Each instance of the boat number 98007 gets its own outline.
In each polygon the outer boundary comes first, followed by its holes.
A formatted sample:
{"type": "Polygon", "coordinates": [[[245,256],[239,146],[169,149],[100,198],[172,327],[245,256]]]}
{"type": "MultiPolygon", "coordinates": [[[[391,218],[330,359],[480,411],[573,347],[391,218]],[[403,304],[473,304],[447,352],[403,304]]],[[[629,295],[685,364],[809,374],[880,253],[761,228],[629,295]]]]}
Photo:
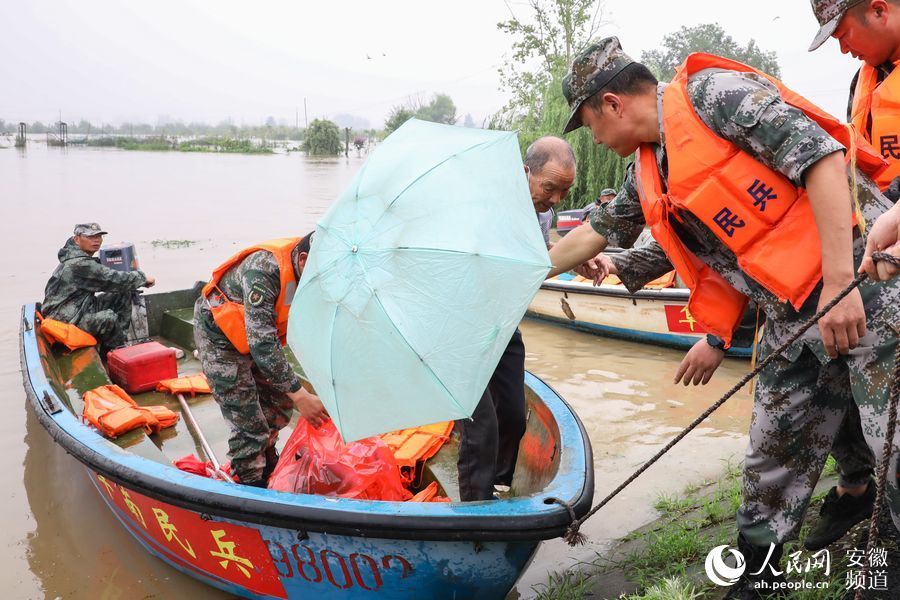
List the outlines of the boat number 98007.
{"type": "Polygon", "coordinates": [[[383,572],[399,572],[401,579],[405,579],[413,572],[413,568],[405,558],[397,555],[384,555],[379,562],[367,554],[353,553],[346,557],[332,549],[324,549],[316,552],[305,544],[293,544],[289,551],[280,543],[269,541],[269,549],[281,577],[287,578],[300,577],[309,583],[318,583],[326,580],[333,586],[339,589],[349,589],[355,585],[365,590],[377,592],[383,585],[383,572]]]}

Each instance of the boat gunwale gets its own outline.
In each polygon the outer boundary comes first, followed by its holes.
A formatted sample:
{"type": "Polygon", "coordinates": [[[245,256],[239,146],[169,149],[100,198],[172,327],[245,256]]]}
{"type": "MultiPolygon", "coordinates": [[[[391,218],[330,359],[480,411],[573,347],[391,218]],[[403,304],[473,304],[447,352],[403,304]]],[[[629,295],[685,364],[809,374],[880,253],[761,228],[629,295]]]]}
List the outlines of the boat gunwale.
{"type": "Polygon", "coordinates": [[[569,509],[548,499],[561,495],[578,518],[587,513],[593,498],[594,480],[592,452],[586,430],[575,412],[551,387],[534,375],[526,372],[526,383],[543,401],[558,399],[566,413],[551,409],[555,418],[570,416],[578,435],[560,425],[560,442],[576,464],[583,462],[583,476],[574,481],[576,472],[563,473],[564,464],[540,494],[495,501],[464,503],[405,503],[350,500],[238,487],[219,481],[199,477],[124,451],[80,421],[73,413],[61,407],[45,406],[41,394],[56,397],[39,358],[34,319],[35,303],[29,303],[22,306],[19,345],[23,382],[27,397],[38,419],[54,441],[91,471],[154,499],[209,516],[281,528],[372,538],[443,541],[534,541],[562,536],[572,521],[569,509]],[[563,442],[567,437],[580,440],[580,452],[577,444],[563,442]]]}
{"type": "Polygon", "coordinates": [[[664,300],[687,301],[689,297],[689,289],[682,288],[642,289],[636,292],[630,292],[624,286],[605,284],[595,286],[589,282],[559,281],[544,280],[539,289],[545,290],[592,295],[596,295],[638,300],[664,300]]]}

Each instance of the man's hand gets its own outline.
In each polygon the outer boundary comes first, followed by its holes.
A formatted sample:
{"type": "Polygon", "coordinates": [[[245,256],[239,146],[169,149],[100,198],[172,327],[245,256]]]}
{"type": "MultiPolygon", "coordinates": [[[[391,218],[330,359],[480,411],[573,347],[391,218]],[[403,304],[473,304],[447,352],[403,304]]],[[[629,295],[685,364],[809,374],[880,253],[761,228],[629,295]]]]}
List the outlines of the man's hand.
{"type": "Polygon", "coordinates": [[[900,273],[900,267],[897,267],[886,261],[874,262],[871,256],[876,252],[884,252],[900,258],[900,244],[898,240],[900,236],[900,203],[882,215],[875,221],[869,232],[864,257],[859,272],[866,272],[871,279],[878,281],[885,281],[900,273]]]}
{"type": "MultiPolygon", "coordinates": [[[[853,291],[820,319],[818,323],[825,349],[830,358],[834,359],[840,354],[848,354],[849,350],[856,348],[860,338],[866,334],[866,318],[862,300],[858,288],[853,291]]],[[[847,286],[824,283],[817,310],[820,310],[847,286]]]]}
{"type": "Polygon", "coordinates": [[[602,282],[610,273],[617,274],[617,270],[611,259],[602,253],[576,267],[575,272],[585,278],[592,279],[594,286],[599,286],[602,282]]]}
{"type": "Polygon", "coordinates": [[[145,287],[149,288],[154,286],[156,282],[155,278],[150,276],[146,276],[146,280],[144,286],[145,287]]]}
{"type": "Polygon", "coordinates": [[[678,368],[673,383],[677,384],[683,380],[683,385],[706,385],[723,360],[725,355],[724,351],[710,345],[705,338],[700,338],[685,356],[678,368]]]}
{"type": "Polygon", "coordinates": [[[607,244],[606,238],[595,232],[590,223],[585,223],[574,229],[553,246],[550,252],[550,258],[553,266],[547,277],[549,278],[570,270],[587,261],[601,252],[606,248],[607,244]]]}
{"type": "Polygon", "coordinates": [[[324,406],[319,398],[302,388],[296,392],[292,392],[287,394],[303,418],[307,420],[316,430],[330,418],[324,406]]]}

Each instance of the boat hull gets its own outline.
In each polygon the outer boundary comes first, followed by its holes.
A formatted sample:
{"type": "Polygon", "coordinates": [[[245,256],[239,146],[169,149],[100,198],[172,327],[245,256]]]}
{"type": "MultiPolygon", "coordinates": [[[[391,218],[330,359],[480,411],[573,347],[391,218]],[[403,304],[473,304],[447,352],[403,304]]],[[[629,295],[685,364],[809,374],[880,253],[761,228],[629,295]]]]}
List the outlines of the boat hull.
{"type": "Polygon", "coordinates": [[[538,547],[539,541],[506,542],[436,541],[364,538],[258,525],[187,510],[149,497],[87,469],[97,491],[126,530],[149,552],[181,571],[227,592],[247,598],[346,598],[366,593],[377,593],[379,598],[503,598],[512,587],[538,547]]]}

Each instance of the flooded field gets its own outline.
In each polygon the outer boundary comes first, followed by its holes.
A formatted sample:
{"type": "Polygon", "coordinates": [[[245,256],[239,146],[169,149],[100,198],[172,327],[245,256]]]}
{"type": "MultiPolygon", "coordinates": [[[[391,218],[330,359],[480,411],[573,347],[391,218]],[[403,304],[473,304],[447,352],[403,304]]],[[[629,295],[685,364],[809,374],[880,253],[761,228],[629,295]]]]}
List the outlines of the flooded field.
{"type": "MultiPolygon", "coordinates": [[[[134,241],[143,270],[156,277],[160,291],[189,287],[236,249],[270,237],[305,234],[355,174],[363,158],[308,160],[299,154],[258,156],[133,152],[108,149],[52,148],[31,142],[26,150],[0,149],[0,179],[3,183],[0,216],[7,244],[0,258],[0,340],[0,401],[6,410],[0,426],[0,533],[3,563],[0,582],[7,598],[223,598],[227,595],[200,584],[146,554],[109,514],[79,463],[57,448],[25,405],[16,340],[22,303],[42,299],[44,285],[56,262],[56,254],[76,222],[97,221],[110,233],[106,242],[134,241]]],[[[683,352],[600,338],[529,319],[522,326],[527,352],[527,367],[556,389],[580,415],[593,443],[597,500],[617,485],[746,372],[747,362],[728,360],[705,389],[670,384],[683,352]]],[[[689,483],[718,475],[726,461],[743,454],[751,397],[743,391],[582,528],[590,540],[587,545],[573,550],[557,539],[544,544],[517,587],[523,598],[533,595],[532,586],[546,581],[548,573],[591,559],[608,549],[612,541],[653,518],[653,501],[659,493],[677,493],[689,483]]],[[[12,145],[11,140],[0,138],[0,145],[12,145]]]]}

